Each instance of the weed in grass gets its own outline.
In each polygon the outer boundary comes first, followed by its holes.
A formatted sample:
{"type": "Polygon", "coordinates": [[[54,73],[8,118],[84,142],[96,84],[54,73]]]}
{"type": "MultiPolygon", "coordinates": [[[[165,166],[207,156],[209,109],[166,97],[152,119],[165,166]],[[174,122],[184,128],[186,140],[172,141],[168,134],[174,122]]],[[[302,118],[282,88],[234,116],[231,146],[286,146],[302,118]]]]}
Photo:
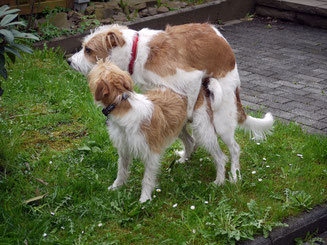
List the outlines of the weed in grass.
{"type": "MultiPolygon", "coordinates": [[[[325,136],[304,134],[300,127],[292,123],[288,125],[276,121],[274,132],[266,141],[259,144],[249,139],[249,135],[240,130],[235,133],[242,150],[241,163],[242,181],[236,184],[227,183],[223,186],[218,187],[211,183],[216,176],[213,161],[203,149],[198,149],[185,164],[178,163],[175,151],[183,148],[178,141],[167,150],[162,159],[162,170],[158,177],[158,184],[153,201],[142,205],[138,202],[144,165],[136,158],[131,167],[131,175],[127,185],[118,190],[109,192],[107,188],[116,176],[118,154],[109,141],[104,118],[99,108],[95,106],[84,77],[69,68],[60,53],[51,51],[37,51],[32,55],[26,55],[8,68],[10,76],[4,85],[5,93],[0,99],[0,244],[26,243],[31,244],[50,244],[54,243],[71,244],[155,244],[160,243],[173,244],[194,243],[229,244],[261,234],[267,235],[272,228],[281,224],[286,217],[310,210],[313,206],[326,201],[327,171],[327,140],[325,136]],[[43,198],[26,203],[25,201],[45,194],[43,198]]],[[[220,140],[222,150],[227,154],[227,149],[220,140]]],[[[227,165],[227,173],[231,167],[227,165]]]]}

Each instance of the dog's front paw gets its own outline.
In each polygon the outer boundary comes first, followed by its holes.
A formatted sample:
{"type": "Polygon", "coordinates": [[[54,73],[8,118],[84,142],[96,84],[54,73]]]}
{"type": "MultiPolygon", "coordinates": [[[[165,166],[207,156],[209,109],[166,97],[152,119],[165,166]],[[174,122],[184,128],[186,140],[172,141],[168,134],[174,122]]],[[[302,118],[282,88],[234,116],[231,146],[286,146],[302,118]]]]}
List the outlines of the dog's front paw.
{"type": "Polygon", "coordinates": [[[139,200],[140,203],[144,203],[149,200],[150,202],[152,200],[151,196],[141,195],[140,199],[139,200]]]}
{"type": "Polygon", "coordinates": [[[107,188],[109,189],[107,190],[112,191],[118,189],[120,186],[121,188],[121,185],[117,185],[113,184],[107,188]]]}
{"type": "Polygon", "coordinates": [[[241,177],[240,170],[238,169],[236,169],[236,171],[231,173],[229,177],[229,181],[232,183],[236,183],[237,181],[242,179],[241,177]]]}
{"type": "Polygon", "coordinates": [[[213,183],[218,186],[220,186],[224,184],[225,183],[225,179],[219,179],[217,178],[213,183]]]}

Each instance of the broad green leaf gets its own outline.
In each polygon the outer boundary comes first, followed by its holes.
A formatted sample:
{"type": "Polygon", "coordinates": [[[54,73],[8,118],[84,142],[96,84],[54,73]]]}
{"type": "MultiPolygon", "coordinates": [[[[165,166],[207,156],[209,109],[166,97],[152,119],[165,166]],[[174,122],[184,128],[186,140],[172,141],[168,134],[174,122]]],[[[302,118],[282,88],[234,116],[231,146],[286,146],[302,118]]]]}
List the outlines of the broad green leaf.
{"type": "Polygon", "coordinates": [[[11,47],[7,46],[5,47],[5,51],[8,55],[8,53],[11,53],[20,58],[21,58],[21,56],[19,52],[15,49],[11,47]]]}
{"type": "Polygon", "coordinates": [[[0,23],[0,26],[4,27],[5,26],[13,20],[19,15],[17,14],[8,14],[10,15],[6,15],[5,18],[4,16],[0,23]]]}
{"type": "Polygon", "coordinates": [[[20,9],[11,9],[9,10],[1,12],[0,10],[0,18],[5,15],[16,13],[20,11],[20,9]]]}
{"type": "Polygon", "coordinates": [[[91,151],[91,148],[85,145],[83,146],[78,148],[79,151],[91,151]]]}
{"type": "Polygon", "coordinates": [[[13,43],[12,45],[11,43],[11,46],[21,50],[22,51],[27,53],[31,53],[29,54],[33,53],[33,50],[30,48],[24,45],[20,44],[13,43]]]}
{"type": "Polygon", "coordinates": [[[9,6],[7,5],[2,5],[4,6],[0,7],[0,16],[2,16],[6,13],[4,12],[9,9],[9,6]]]}
{"type": "Polygon", "coordinates": [[[11,31],[9,31],[5,29],[0,29],[0,34],[2,34],[8,43],[12,43],[14,41],[14,37],[11,31]]]}
{"type": "Polygon", "coordinates": [[[26,23],[22,21],[16,21],[14,22],[9,23],[5,26],[19,25],[24,26],[25,28],[26,24],[26,23]]]}
{"type": "Polygon", "coordinates": [[[32,34],[28,33],[23,33],[16,30],[12,30],[12,35],[13,33],[14,37],[22,38],[26,38],[35,40],[39,40],[39,38],[32,34]]]}
{"type": "Polygon", "coordinates": [[[0,67],[0,75],[4,78],[5,78],[6,81],[7,79],[7,69],[6,71],[5,67],[0,67]]]}

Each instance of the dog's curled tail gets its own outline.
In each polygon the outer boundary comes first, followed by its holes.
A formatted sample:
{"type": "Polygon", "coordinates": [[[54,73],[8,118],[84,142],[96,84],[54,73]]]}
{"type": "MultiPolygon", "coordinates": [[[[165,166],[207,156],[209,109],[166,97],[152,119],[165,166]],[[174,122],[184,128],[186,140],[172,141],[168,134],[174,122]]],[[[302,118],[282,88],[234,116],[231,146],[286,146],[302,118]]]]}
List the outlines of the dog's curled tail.
{"type": "Polygon", "coordinates": [[[213,78],[208,78],[207,83],[208,84],[204,85],[207,90],[208,94],[210,99],[211,105],[212,110],[214,111],[219,109],[222,102],[223,94],[222,88],[217,79],[213,78]]]}
{"type": "Polygon", "coordinates": [[[247,115],[246,119],[241,123],[238,123],[240,127],[245,129],[245,130],[249,131],[250,135],[250,137],[257,141],[260,140],[265,140],[267,134],[271,134],[274,121],[273,117],[271,113],[267,113],[264,118],[261,119],[252,117],[252,116],[247,115]]]}

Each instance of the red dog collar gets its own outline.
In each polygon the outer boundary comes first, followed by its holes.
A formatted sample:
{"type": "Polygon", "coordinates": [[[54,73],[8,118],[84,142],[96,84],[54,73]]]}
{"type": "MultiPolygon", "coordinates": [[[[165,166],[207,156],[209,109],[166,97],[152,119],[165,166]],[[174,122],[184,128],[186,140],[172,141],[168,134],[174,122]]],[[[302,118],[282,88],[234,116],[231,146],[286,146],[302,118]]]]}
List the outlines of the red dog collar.
{"type": "Polygon", "coordinates": [[[129,65],[129,72],[132,76],[133,73],[134,65],[136,57],[137,45],[139,36],[138,32],[137,35],[134,36],[133,44],[132,48],[131,59],[129,65]]]}

